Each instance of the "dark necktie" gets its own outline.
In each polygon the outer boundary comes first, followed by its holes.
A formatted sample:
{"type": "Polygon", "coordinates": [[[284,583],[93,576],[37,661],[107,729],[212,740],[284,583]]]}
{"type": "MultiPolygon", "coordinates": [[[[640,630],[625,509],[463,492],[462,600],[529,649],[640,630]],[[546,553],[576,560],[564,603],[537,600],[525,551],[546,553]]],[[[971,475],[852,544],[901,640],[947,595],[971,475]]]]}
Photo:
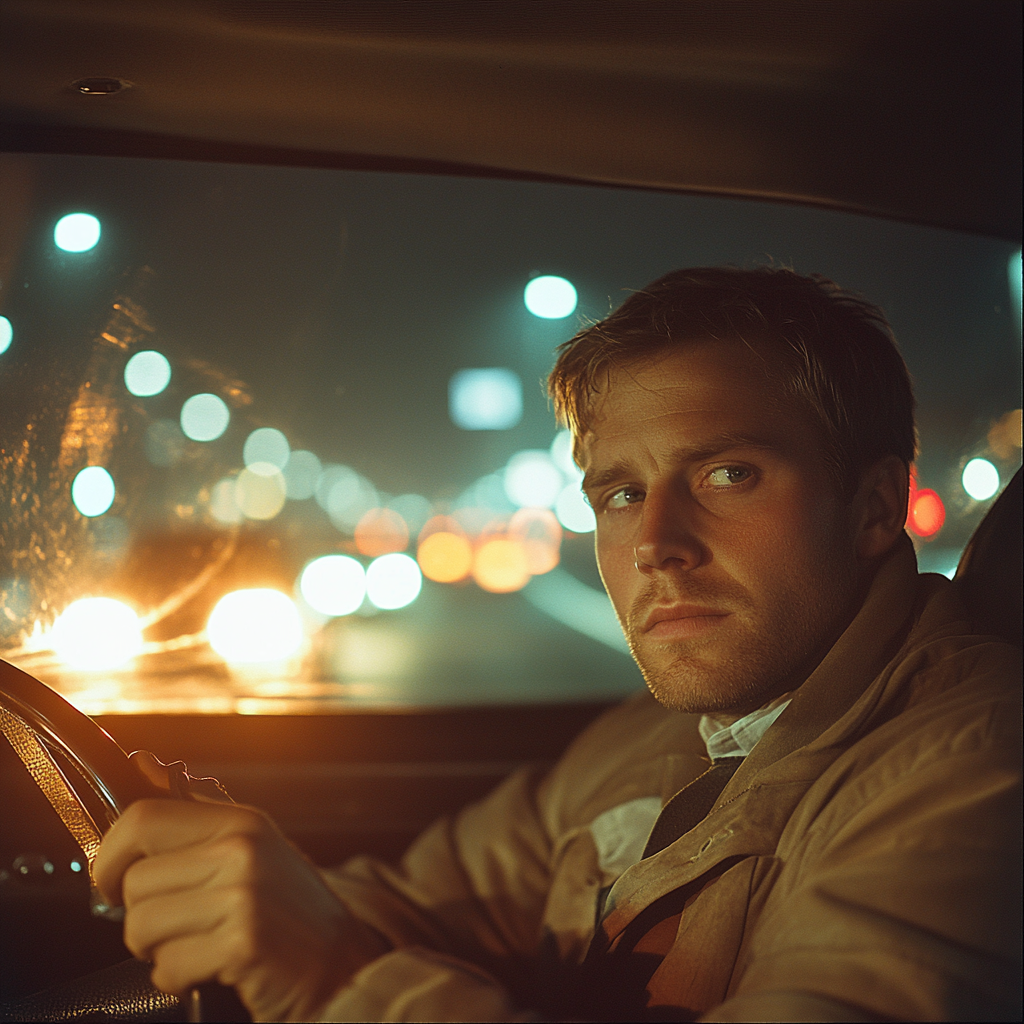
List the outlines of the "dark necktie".
{"type": "Polygon", "coordinates": [[[708,770],[672,797],[662,810],[654,825],[643,854],[644,860],[664,849],[698,825],[711,810],[715,802],[742,761],[742,756],[715,759],[708,770]]]}

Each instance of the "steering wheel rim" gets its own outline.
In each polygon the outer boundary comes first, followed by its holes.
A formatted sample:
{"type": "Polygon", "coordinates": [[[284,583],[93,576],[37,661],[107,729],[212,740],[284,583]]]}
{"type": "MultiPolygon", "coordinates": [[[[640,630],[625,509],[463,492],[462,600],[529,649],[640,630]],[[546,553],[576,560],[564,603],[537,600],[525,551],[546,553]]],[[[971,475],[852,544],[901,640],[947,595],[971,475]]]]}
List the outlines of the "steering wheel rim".
{"type": "Polygon", "coordinates": [[[129,759],[128,755],[104,729],[44,683],[8,662],[0,659],[0,704],[19,719],[46,745],[59,751],[76,770],[102,806],[105,820],[97,821],[75,788],[74,781],[62,773],[68,788],[84,813],[92,818],[102,836],[117,818],[136,800],[150,798],[166,798],[169,794],[155,786],[129,759]]]}

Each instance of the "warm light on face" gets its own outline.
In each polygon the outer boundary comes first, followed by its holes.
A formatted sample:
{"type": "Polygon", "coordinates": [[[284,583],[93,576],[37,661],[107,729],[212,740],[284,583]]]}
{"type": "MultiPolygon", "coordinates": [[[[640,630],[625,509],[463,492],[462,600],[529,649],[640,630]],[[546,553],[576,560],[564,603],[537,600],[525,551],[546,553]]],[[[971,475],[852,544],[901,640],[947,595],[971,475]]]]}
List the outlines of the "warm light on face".
{"type": "Polygon", "coordinates": [[[418,596],[422,587],[422,574],[416,561],[407,555],[400,553],[390,553],[375,559],[368,568],[366,574],[367,596],[376,607],[385,610],[395,610],[411,604],[418,596]]]}
{"type": "Polygon", "coordinates": [[[98,243],[101,233],[101,224],[95,216],[85,213],[71,213],[59,219],[54,228],[54,240],[59,249],[72,253],[80,253],[90,250],[98,243]]]}
{"type": "Polygon", "coordinates": [[[132,394],[139,397],[148,397],[157,395],[165,390],[171,380],[171,369],[169,361],[161,353],[151,350],[138,352],[130,358],[125,368],[124,377],[127,390],[132,394]]]}
{"type": "Polygon", "coordinates": [[[357,610],[362,603],[366,592],[366,576],[363,567],[357,560],[345,555],[327,555],[316,559],[309,563],[302,572],[299,583],[300,592],[308,605],[321,614],[333,617],[347,615],[357,610]]]}
{"type": "Polygon", "coordinates": [[[107,470],[98,466],[90,466],[81,470],[73,480],[71,490],[72,500],[75,506],[84,517],[95,517],[101,515],[109,509],[115,497],[115,487],[113,479],[107,470]]]}
{"type": "Polygon", "coordinates": [[[561,319],[570,315],[576,308],[578,299],[575,287],[566,279],[559,276],[546,275],[531,279],[524,291],[524,302],[530,313],[539,318],[548,319],[561,319]]]}
{"type": "Polygon", "coordinates": [[[969,461],[964,468],[962,475],[962,485],[967,494],[976,501],[985,501],[992,497],[999,491],[1000,479],[997,468],[988,460],[981,458],[976,458],[969,461]]]}
{"type": "Polygon", "coordinates": [[[297,653],[303,641],[303,633],[299,612],[292,600],[277,590],[260,588],[236,591],[225,595],[213,609],[207,626],[210,645],[226,662],[244,664],[284,661],[297,653]]]}
{"type": "Polygon", "coordinates": [[[124,665],[141,652],[142,638],[139,620],[135,612],[122,602],[109,598],[95,597],[80,599],[72,603],[56,620],[51,633],[51,640],[55,654],[70,667],[80,670],[110,670],[124,665]]]}

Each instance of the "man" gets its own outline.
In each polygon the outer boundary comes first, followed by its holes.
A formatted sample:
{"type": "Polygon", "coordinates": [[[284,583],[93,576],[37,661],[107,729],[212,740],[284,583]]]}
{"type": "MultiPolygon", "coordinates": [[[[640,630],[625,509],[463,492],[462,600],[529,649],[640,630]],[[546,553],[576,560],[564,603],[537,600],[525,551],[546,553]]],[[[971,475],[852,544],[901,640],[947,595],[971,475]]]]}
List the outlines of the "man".
{"type": "Polygon", "coordinates": [[[558,413],[571,427],[596,521],[597,558],[606,587],[653,696],[631,701],[590,727],[550,774],[519,773],[481,803],[427,830],[397,870],[365,859],[320,875],[256,811],[217,804],[154,801],[135,804],[108,834],[95,865],[98,885],[126,906],[125,941],[137,956],[154,961],[155,984],[175,992],[214,977],[236,989],[258,1019],[400,1020],[667,1019],[748,1020],[1009,1019],[1019,1014],[1018,925],[1020,651],[972,630],[949,580],[917,574],[913,549],[903,530],[915,440],[911,384],[881,312],[827,281],[782,270],[695,269],[667,275],[565,345],[549,382],[558,413]]]}

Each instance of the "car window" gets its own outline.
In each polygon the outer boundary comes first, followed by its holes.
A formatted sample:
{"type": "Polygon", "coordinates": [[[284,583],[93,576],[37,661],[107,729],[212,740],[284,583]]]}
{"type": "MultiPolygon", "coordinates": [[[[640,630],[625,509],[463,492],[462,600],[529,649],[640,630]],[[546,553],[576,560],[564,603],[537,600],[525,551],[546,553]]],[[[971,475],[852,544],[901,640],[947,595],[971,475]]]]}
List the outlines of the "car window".
{"type": "Polygon", "coordinates": [[[592,553],[593,516],[581,497],[566,432],[556,430],[542,384],[558,344],[656,277],[682,265],[774,263],[829,276],[884,306],[917,384],[921,441],[909,522],[922,570],[951,573],[974,526],[1021,461],[1020,253],[1006,241],[826,210],[647,191],[488,179],[112,158],[7,155],[0,161],[5,227],[0,250],[0,653],[49,682],[88,713],[277,713],[375,705],[418,706],[612,699],[642,687],[598,577],[592,553]]]}

